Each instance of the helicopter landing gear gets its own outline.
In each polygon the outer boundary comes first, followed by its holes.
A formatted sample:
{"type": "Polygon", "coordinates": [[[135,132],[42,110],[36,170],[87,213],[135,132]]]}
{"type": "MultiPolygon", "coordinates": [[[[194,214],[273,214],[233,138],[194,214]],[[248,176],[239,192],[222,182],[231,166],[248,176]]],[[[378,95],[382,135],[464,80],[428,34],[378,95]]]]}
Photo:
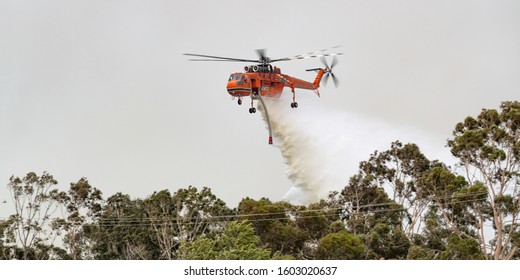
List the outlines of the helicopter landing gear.
{"type": "Polygon", "coordinates": [[[298,108],[298,102],[296,102],[296,95],[294,91],[294,85],[291,84],[291,90],[293,94],[293,102],[291,104],[291,108],[298,108]]]}
{"type": "Polygon", "coordinates": [[[251,108],[249,108],[249,113],[251,114],[256,113],[256,108],[254,108],[253,100],[253,96],[251,96],[251,108]]]}
{"type": "Polygon", "coordinates": [[[239,96],[238,100],[237,104],[238,102],[238,105],[240,105],[242,104],[242,100],[239,96]]]}
{"type": "Polygon", "coordinates": [[[292,98],[293,102],[291,104],[291,108],[297,108],[298,106],[298,104],[295,100],[295,93],[294,88],[291,88],[292,90],[293,97],[292,98]]]}

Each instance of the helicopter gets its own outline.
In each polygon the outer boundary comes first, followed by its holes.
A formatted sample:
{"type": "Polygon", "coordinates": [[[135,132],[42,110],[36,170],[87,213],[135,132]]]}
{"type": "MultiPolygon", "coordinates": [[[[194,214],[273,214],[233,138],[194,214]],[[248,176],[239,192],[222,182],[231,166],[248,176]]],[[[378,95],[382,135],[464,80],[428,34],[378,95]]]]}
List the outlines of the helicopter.
{"type": "Polygon", "coordinates": [[[318,90],[321,81],[325,86],[330,76],[337,88],[339,81],[331,70],[338,64],[337,57],[343,53],[327,53],[327,49],[312,52],[302,55],[273,59],[266,57],[266,49],[257,49],[256,52],[258,56],[258,60],[225,57],[190,53],[184,53],[183,55],[194,57],[190,61],[234,62],[256,63],[244,66],[244,72],[239,72],[233,73],[229,76],[227,84],[227,92],[234,98],[238,98],[238,105],[241,105],[244,97],[251,97],[251,106],[248,113],[257,113],[253,101],[259,99],[265,109],[266,117],[269,129],[269,144],[272,144],[272,136],[268,112],[262,97],[278,98],[281,96],[284,87],[290,88],[292,93],[292,99],[291,108],[298,108],[298,104],[296,101],[295,89],[313,90],[319,98],[320,94],[318,90]],[[313,82],[310,82],[281,73],[281,69],[271,64],[275,62],[288,61],[319,57],[326,68],[318,68],[308,69],[305,71],[315,71],[317,74],[313,82]],[[331,56],[333,61],[329,65],[324,57],[331,56]]]}

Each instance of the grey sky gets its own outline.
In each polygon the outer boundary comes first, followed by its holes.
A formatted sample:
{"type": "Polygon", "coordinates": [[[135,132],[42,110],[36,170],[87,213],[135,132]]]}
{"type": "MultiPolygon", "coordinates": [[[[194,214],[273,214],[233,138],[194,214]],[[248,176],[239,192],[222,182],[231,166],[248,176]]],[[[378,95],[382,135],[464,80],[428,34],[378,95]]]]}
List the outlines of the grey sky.
{"type": "MultiPolygon", "coordinates": [[[[190,185],[210,187],[233,208],[242,197],[268,197],[278,201],[293,184],[286,178],[284,161],[278,149],[267,145],[265,125],[258,114],[250,116],[245,105],[240,107],[228,97],[225,86],[229,73],[242,70],[242,63],[191,63],[181,54],[186,52],[255,59],[254,49],[266,47],[269,57],[283,57],[340,45],[344,53],[335,71],[341,83],[337,90],[330,86],[321,90],[320,104],[333,110],[358,115],[361,128],[365,119],[385,121],[389,129],[405,126],[414,130],[428,132],[428,138],[441,149],[455,124],[466,116],[477,114],[481,108],[496,108],[503,100],[518,100],[520,85],[520,2],[516,1],[244,1],[0,1],[0,186],[0,203],[8,195],[5,187],[11,175],[23,176],[31,170],[40,173],[45,170],[56,176],[62,188],[84,176],[107,197],[117,191],[141,198],[163,188],[174,190],[190,185]]],[[[321,66],[318,59],[278,63],[284,73],[311,81],[315,76],[303,69],[321,66]]],[[[9,205],[0,204],[1,217],[9,205]]],[[[301,90],[300,95],[314,95],[301,90]]],[[[306,110],[303,102],[298,110],[306,110]]]]}

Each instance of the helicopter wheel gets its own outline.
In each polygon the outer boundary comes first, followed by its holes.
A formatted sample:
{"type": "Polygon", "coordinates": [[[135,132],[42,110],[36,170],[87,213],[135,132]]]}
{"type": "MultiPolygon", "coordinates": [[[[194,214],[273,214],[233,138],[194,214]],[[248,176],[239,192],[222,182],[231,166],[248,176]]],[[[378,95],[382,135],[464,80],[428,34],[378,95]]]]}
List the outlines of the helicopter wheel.
{"type": "Polygon", "coordinates": [[[256,108],[249,108],[249,113],[254,114],[252,113],[256,113],[256,108]]]}
{"type": "Polygon", "coordinates": [[[238,105],[241,105],[242,103],[242,101],[239,97],[238,101],[238,105]]]}
{"type": "Polygon", "coordinates": [[[291,104],[291,108],[297,108],[298,107],[298,103],[296,102],[292,102],[291,104]]]}

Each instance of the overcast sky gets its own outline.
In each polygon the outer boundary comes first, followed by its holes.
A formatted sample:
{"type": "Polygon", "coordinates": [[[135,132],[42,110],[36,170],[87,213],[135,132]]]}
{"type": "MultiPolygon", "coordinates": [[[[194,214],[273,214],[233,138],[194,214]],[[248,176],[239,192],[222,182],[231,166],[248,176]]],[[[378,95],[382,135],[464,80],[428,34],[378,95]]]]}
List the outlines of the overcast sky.
{"type": "MultiPolygon", "coordinates": [[[[417,143],[425,146],[438,145],[432,151],[441,150],[456,123],[484,108],[497,108],[502,100],[518,100],[520,85],[520,1],[387,1],[181,1],[74,1],[66,0],[10,1],[0,0],[0,203],[1,217],[11,213],[6,185],[13,174],[21,177],[31,170],[40,174],[45,170],[54,175],[63,189],[84,176],[107,197],[117,192],[143,198],[157,190],[207,186],[234,208],[242,197],[281,199],[291,186],[280,150],[267,144],[265,124],[259,114],[249,115],[246,105],[238,106],[227,93],[225,87],[229,73],[241,71],[244,63],[201,63],[186,61],[185,52],[255,59],[255,49],[266,48],[270,58],[290,56],[339,45],[344,53],[335,71],[342,84],[336,89],[331,86],[321,89],[320,100],[311,92],[298,92],[315,98],[305,104],[305,97],[297,110],[316,104],[331,111],[355,115],[359,127],[380,122],[389,130],[405,130],[423,134],[428,143],[417,143]]],[[[308,80],[314,80],[314,74],[303,70],[322,66],[318,59],[277,63],[284,73],[308,80]]],[[[350,149],[372,151],[369,137],[350,149]]],[[[439,154],[428,154],[431,158],[443,157],[439,154]]]]}

